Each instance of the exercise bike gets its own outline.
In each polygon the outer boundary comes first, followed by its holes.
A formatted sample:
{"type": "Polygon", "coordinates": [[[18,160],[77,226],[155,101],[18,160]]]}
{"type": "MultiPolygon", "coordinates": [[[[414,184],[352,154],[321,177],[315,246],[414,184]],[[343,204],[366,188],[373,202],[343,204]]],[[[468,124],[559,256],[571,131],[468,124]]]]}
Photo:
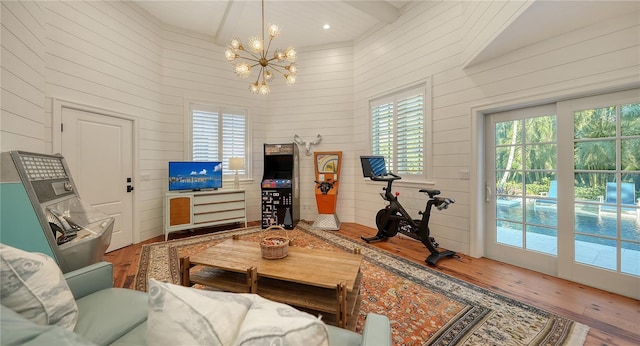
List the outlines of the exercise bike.
{"type": "Polygon", "coordinates": [[[402,178],[395,174],[386,172],[383,156],[362,156],[361,160],[364,176],[369,178],[373,181],[382,181],[387,182],[387,186],[383,188],[382,198],[389,203],[386,207],[378,211],[376,215],[376,224],[378,231],[374,237],[360,237],[368,243],[383,241],[400,233],[422,242],[431,254],[425,260],[426,264],[433,265],[441,258],[455,256],[455,252],[448,250],[441,251],[437,249],[439,245],[431,235],[428,225],[433,205],[439,210],[447,209],[449,205],[455,203],[455,199],[439,197],[440,191],[433,189],[420,189],[419,192],[425,193],[429,198],[424,211],[418,213],[423,217],[419,220],[413,219],[398,201],[397,194],[392,194],[392,185],[395,180],[399,180],[402,178]]]}

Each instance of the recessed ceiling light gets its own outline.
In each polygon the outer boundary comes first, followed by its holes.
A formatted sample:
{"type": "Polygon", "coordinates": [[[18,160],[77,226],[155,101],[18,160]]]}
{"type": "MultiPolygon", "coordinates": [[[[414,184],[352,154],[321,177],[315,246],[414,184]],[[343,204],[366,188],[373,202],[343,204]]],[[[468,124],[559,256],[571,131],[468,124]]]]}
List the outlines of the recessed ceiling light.
{"type": "Polygon", "coordinates": [[[330,25],[328,24],[324,24],[323,27],[323,29],[327,30],[330,29],[330,25]]]}

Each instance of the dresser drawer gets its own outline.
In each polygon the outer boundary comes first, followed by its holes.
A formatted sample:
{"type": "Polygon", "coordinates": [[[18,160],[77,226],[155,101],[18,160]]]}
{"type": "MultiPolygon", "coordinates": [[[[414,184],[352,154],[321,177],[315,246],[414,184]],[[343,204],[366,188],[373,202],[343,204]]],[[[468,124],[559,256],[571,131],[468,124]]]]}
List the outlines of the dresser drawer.
{"type": "Polygon", "coordinates": [[[245,208],[245,201],[234,201],[232,202],[213,203],[207,204],[200,204],[194,205],[194,214],[208,213],[232,210],[243,209],[245,208]]]}
{"type": "Polygon", "coordinates": [[[205,223],[212,222],[213,220],[220,221],[226,220],[237,219],[244,221],[245,215],[245,209],[239,210],[230,210],[212,213],[194,214],[194,224],[205,223]]]}
{"type": "Polygon", "coordinates": [[[194,205],[204,204],[225,202],[236,201],[244,201],[244,192],[234,192],[230,193],[226,193],[204,194],[194,195],[194,205]]]}

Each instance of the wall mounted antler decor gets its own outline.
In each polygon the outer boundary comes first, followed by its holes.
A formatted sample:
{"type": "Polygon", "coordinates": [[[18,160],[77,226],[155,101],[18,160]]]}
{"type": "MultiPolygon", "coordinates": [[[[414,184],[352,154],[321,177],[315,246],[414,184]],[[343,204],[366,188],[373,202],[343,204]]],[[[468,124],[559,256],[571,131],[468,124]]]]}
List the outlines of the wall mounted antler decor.
{"type": "Polygon", "coordinates": [[[320,143],[322,139],[322,137],[319,133],[317,136],[313,141],[304,141],[301,137],[296,134],[295,136],[294,134],[294,142],[298,144],[299,145],[304,145],[304,146],[306,150],[306,154],[307,156],[311,155],[311,145],[315,145],[320,143]]]}

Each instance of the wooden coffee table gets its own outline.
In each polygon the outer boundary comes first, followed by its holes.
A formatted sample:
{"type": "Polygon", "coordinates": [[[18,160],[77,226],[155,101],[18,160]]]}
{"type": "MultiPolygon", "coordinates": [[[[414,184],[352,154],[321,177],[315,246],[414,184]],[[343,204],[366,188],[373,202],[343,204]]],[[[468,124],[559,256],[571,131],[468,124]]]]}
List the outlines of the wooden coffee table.
{"type": "Polygon", "coordinates": [[[301,248],[290,245],[287,258],[274,260],[262,259],[259,243],[230,239],[189,257],[181,258],[182,285],[190,286],[196,283],[226,291],[245,293],[255,293],[265,298],[302,308],[335,314],[338,327],[346,328],[348,318],[353,314],[359,293],[359,288],[361,277],[360,267],[362,260],[361,254],[301,248]],[[197,265],[205,267],[191,274],[189,269],[197,265]]]}

